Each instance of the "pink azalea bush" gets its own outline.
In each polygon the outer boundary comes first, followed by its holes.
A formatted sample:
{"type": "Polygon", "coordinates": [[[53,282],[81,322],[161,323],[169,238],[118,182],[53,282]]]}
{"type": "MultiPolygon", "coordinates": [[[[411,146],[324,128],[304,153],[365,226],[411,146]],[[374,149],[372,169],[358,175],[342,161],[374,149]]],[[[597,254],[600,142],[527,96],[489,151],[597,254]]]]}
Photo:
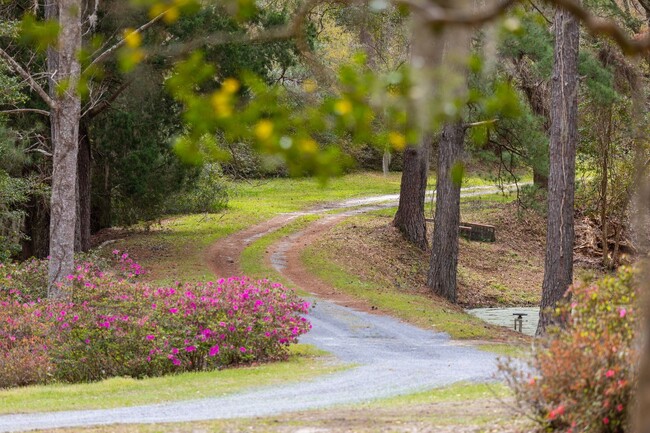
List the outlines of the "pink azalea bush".
{"type": "Polygon", "coordinates": [[[577,284],[568,290],[566,301],[555,311],[565,324],[564,328],[552,329],[547,337],[537,342],[525,369],[512,362],[506,362],[501,367],[507,381],[525,413],[537,421],[541,431],[608,433],[621,433],[629,430],[627,424],[634,384],[637,376],[638,352],[636,345],[638,334],[638,311],[636,286],[634,282],[634,270],[623,268],[614,276],[608,276],[594,284],[577,284]]]}
{"type": "Polygon", "coordinates": [[[115,376],[148,377],[174,372],[215,369],[234,364],[280,359],[287,356],[287,347],[312,327],[304,317],[310,306],[284,286],[266,281],[254,281],[246,277],[235,277],[207,283],[178,283],[165,287],[153,287],[136,279],[145,271],[127,256],[117,253],[117,270],[105,272],[91,262],[79,263],[68,279],[74,289],[70,302],[55,302],[44,299],[44,285],[29,285],[34,282],[44,283],[46,265],[36,260],[22,265],[0,265],[0,387],[18,386],[55,380],[70,382],[90,381],[115,376]]]}

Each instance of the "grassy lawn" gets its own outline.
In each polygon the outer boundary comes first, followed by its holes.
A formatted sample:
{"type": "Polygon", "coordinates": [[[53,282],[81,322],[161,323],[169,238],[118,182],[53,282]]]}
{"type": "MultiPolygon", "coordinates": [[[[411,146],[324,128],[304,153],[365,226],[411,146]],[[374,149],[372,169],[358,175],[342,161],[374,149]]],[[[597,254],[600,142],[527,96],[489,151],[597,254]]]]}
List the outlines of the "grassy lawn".
{"type": "Polygon", "coordinates": [[[372,401],[366,403],[343,406],[328,409],[314,410],[263,418],[221,420],[150,425],[123,425],[101,426],[84,429],[73,429],[57,430],[57,432],[114,433],[154,433],[225,432],[245,431],[262,432],[293,432],[297,431],[368,432],[387,431],[391,432],[412,431],[432,431],[448,433],[478,429],[503,427],[493,431],[510,432],[513,426],[520,425],[522,421],[512,414],[508,407],[511,396],[510,391],[502,384],[491,384],[458,383],[450,386],[433,390],[372,401]]]}
{"type": "Polygon", "coordinates": [[[399,193],[400,173],[392,173],[385,177],[381,174],[364,172],[333,179],[324,185],[313,179],[274,179],[250,182],[233,182],[230,186],[231,196],[228,209],[220,214],[193,215],[173,217],[165,220],[149,231],[138,231],[106,247],[105,250],[117,249],[130,252],[146,269],[150,270],[150,278],[157,283],[163,284],[177,280],[188,281],[206,280],[213,278],[204,263],[205,249],[219,239],[263,221],[281,213],[294,212],[321,203],[358,197],[399,193]]]}
{"type": "Polygon", "coordinates": [[[422,294],[391,290],[385,286],[369,279],[361,278],[334,261],[335,257],[320,244],[307,247],[304,251],[302,257],[303,262],[311,272],[334,287],[356,298],[363,299],[384,312],[424,328],[434,328],[439,331],[445,332],[456,339],[491,339],[494,335],[494,329],[481,320],[465,313],[461,309],[422,294]]]}
{"type": "Polygon", "coordinates": [[[98,382],[83,384],[60,384],[28,387],[0,390],[0,414],[90,409],[99,409],[159,403],[171,401],[215,397],[242,391],[256,387],[284,383],[305,381],[320,375],[328,374],[345,369],[345,365],[336,362],[325,353],[312,346],[299,344],[292,346],[290,358],[286,361],[210,372],[186,373],[155,378],[138,380],[129,378],[113,378],[98,382]]]}
{"type": "Polygon", "coordinates": [[[266,235],[251,243],[243,252],[240,258],[240,265],[244,273],[249,276],[256,279],[261,279],[266,278],[287,285],[291,285],[290,282],[274,269],[265,263],[265,255],[267,250],[274,244],[283,238],[301,230],[321,217],[320,215],[306,215],[298,218],[289,224],[272,233],[266,235]]]}
{"type": "MultiPolygon", "coordinates": [[[[212,278],[204,262],[205,249],[219,239],[279,214],[301,210],[321,203],[375,195],[394,194],[399,193],[401,173],[391,173],[387,176],[374,172],[362,172],[331,179],[325,185],[312,178],[292,179],[274,179],[231,183],[228,209],[222,213],[170,217],[148,231],[136,231],[108,246],[104,250],[117,249],[130,252],[150,273],[150,277],[155,283],[163,284],[175,281],[198,281],[212,278]]],[[[463,186],[493,185],[489,177],[469,176],[464,179],[463,186]]],[[[430,176],[430,188],[435,188],[435,177],[430,176]]]]}

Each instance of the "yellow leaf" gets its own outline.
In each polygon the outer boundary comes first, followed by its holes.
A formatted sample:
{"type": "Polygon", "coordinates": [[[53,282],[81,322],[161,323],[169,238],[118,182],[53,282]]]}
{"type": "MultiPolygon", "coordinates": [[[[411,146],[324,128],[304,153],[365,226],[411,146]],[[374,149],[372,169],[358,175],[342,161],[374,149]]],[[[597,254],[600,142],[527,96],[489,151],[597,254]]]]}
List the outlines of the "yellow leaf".
{"type": "Polygon", "coordinates": [[[214,110],[218,117],[230,117],[232,114],[233,108],[231,103],[231,99],[230,95],[222,91],[217,91],[212,95],[211,99],[211,103],[214,110]]]}
{"type": "Polygon", "coordinates": [[[318,146],[314,139],[308,138],[306,138],[308,139],[303,139],[299,141],[299,148],[302,152],[307,153],[313,154],[314,153],[318,150],[318,146]]]}
{"type": "Polygon", "coordinates": [[[274,128],[273,123],[269,120],[265,119],[260,121],[259,121],[255,127],[255,134],[259,140],[268,140],[272,136],[274,128]]]}
{"type": "Polygon", "coordinates": [[[317,84],[315,80],[311,79],[306,79],[303,83],[302,85],[303,89],[306,93],[312,93],[316,91],[317,89],[317,84]]]}
{"type": "Polygon", "coordinates": [[[406,146],[406,139],[404,135],[400,133],[395,131],[391,131],[390,133],[389,131],[388,138],[389,142],[394,149],[399,151],[403,150],[406,146]]]}
{"type": "Polygon", "coordinates": [[[163,19],[167,24],[171,24],[177,21],[180,15],[180,11],[178,7],[172,7],[166,10],[164,17],[163,15],[163,19]]]}
{"type": "Polygon", "coordinates": [[[141,45],[142,41],[142,37],[140,33],[130,28],[124,29],[124,38],[126,45],[130,48],[137,48],[141,45]]]}
{"type": "Polygon", "coordinates": [[[232,78],[228,78],[223,81],[222,86],[223,91],[228,94],[232,94],[236,93],[239,89],[240,88],[240,84],[237,79],[232,78]]]}
{"type": "Polygon", "coordinates": [[[352,105],[350,101],[346,99],[341,99],[335,103],[334,108],[337,113],[343,116],[350,113],[352,110],[352,105]]]}

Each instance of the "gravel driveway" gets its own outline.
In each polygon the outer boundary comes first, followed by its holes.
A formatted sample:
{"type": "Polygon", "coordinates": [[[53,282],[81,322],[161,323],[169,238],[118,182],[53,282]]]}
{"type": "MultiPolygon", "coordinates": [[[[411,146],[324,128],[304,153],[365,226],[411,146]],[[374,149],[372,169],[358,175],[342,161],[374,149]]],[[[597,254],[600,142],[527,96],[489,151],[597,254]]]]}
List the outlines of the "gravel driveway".
{"type": "MultiPolygon", "coordinates": [[[[337,373],[319,377],[310,381],[280,386],[266,387],[223,397],[123,408],[0,416],[0,432],[8,432],[123,423],[160,423],[263,416],[365,401],[439,387],[460,381],[489,381],[496,371],[496,355],[461,345],[450,340],[446,334],[421,329],[387,316],[366,313],[322,300],[314,300],[316,305],[310,316],[314,329],[302,338],[302,342],[314,345],[331,353],[344,362],[353,363],[356,367],[337,373]]],[[[366,211],[395,200],[395,195],[348,201],[330,207],[322,207],[312,213],[357,206],[366,206],[366,211]]],[[[496,188],[464,188],[463,197],[494,193],[496,188]]],[[[242,243],[234,234],[230,242],[238,249],[243,248],[242,243]]],[[[280,222],[271,231],[289,222],[290,218],[280,222]]],[[[225,265],[235,265],[234,260],[229,260],[225,265]]],[[[260,230],[270,231],[261,225],[260,230]]],[[[255,232],[254,227],[246,232],[255,232]]]]}

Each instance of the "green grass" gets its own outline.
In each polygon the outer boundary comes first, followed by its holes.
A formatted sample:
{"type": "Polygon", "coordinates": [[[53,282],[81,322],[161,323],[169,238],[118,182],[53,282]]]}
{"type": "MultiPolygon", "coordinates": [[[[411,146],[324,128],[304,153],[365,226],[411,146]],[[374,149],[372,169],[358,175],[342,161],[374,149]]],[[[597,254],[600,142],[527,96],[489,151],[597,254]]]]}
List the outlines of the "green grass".
{"type": "Polygon", "coordinates": [[[476,383],[460,382],[449,386],[416,393],[403,395],[384,399],[377,400],[359,405],[362,407],[392,407],[458,401],[466,401],[493,398],[495,397],[504,398],[511,395],[510,389],[502,383],[476,383]]]}
{"type": "Polygon", "coordinates": [[[309,380],[314,377],[339,371],[349,366],[336,363],[322,351],[308,345],[293,345],[290,357],[287,361],[210,372],[188,373],[139,380],[128,378],[113,378],[94,383],[80,384],[61,384],[26,387],[0,390],[0,414],[71,410],[112,408],[220,396],[237,392],[256,387],[309,380]]]}
{"type": "Polygon", "coordinates": [[[175,433],[205,431],[215,432],[238,431],[269,432],[304,431],[351,431],[368,432],[385,431],[388,426],[409,431],[446,425],[462,427],[469,426],[479,426],[492,427],[514,421],[504,406],[499,405],[500,400],[510,398],[512,394],[506,386],[497,383],[487,384],[479,384],[462,382],[445,387],[417,393],[376,400],[359,404],[338,406],[334,408],[300,412],[299,413],[252,419],[236,419],[150,425],[122,425],[100,426],[85,429],[61,430],[66,432],[109,433],[154,433],[171,432],[175,433]],[[485,402],[491,402],[492,408],[485,408],[485,402]],[[494,413],[495,406],[500,412],[494,413]]]}
{"type": "Polygon", "coordinates": [[[229,203],[231,211],[241,211],[245,213],[253,211],[262,218],[268,218],[279,213],[296,211],[320,203],[375,195],[394,194],[399,193],[401,173],[390,173],[385,178],[381,173],[363,172],[330,179],[325,185],[312,178],[290,179],[274,179],[249,183],[231,183],[232,196],[229,203]]]}
{"type": "Polygon", "coordinates": [[[228,209],[222,213],[180,216],[170,218],[164,221],[162,226],[147,232],[140,231],[105,248],[108,250],[117,249],[134,252],[134,256],[147,269],[152,271],[150,277],[155,283],[164,284],[177,280],[188,281],[195,281],[213,278],[205,264],[205,249],[217,240],[270,218],[280,213],[297,211],[321,203],[358,197],[399,193],[400,173],[392,173],[385,177],[379,173],[363,172],[332,179],[324,185],[311,178],[295,179],[274,179],[251,182],[234,182],[230,184],[231,196],[228,209]]]}
{"type": "Polygon", "coordinates": [[[492,344],[482,344],[476,347],[481,350],[497,354],[505,358],[509,357],[512,358],[524,358],[529,354],[530,350],[530,346],[519,344],[505,344],[496,343],[492,344]]]}
{"type": "Polygon", "coordinates": [[[327,256],[327,252],[317,246],[311,245],[304,250],[301,258],[308,270],[331,285],[352,296],[366,301],[383,311],[409,322],[425,328],[434,328],[439,331],[445,332],[457,339],[485,339],[493,336],[493,328],[489,326],[483,321],[468,314],[459,309],[420,294],[405,293],[383,287],[371,281],[363,280],[333,263],[332,258],[327,256]]]}
{"type": "Polygon", "coordinates": [[[301,230],[321,217],[320,215],[306,215],[298,218],[287,225],[274,232],[264,236],[253,242],[249,246],[245,248],[240,258],[240,265],[244,273],[252,278],[259,279],[267,278],[274,281],[280,282],[286,285],[292,284],[274,269],[265,263],[265,253],[270,247],[284,237],[288,236],[301,230]]]}
{"type": "MultiPolygon", "coordinates": [[[[274,179],[245,182],[230,182],[229,208],[222,213],[170,217],[162,225],[146,232],[140,231],[106,248],[133,252],[136,259],[147,269],[151,270],[150,278],[156,283],[165,284],[176,280],[189,281],[207,280],[213,277],[205,265],[205,249],[217,240],[282,213],[298,211],[321,203],[377,195],[399,193],[401,173],[390,173],[386,176],[375,172],[362,172],[331,179],[325,185],[312,178],[290,179],[274,179]]],[[[474,176],[464,179],[464,185],[489,185],[491,180],[474,176]]],[[[435,188],[435,179],[431,177],[431,186],[435,188]]]]}

